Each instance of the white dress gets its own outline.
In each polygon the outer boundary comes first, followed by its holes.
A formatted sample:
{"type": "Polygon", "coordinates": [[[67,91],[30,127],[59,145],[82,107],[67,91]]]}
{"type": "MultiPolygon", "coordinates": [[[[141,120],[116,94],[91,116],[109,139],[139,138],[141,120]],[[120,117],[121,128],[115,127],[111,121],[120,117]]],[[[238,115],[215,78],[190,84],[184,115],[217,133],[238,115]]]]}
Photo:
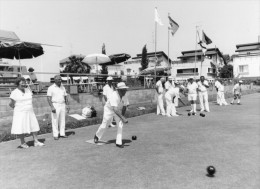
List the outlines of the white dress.
{"type": "Polygon", "coordinates": [[[13,118],[11,133],[14,134],[24,134],[34,132],[36,132],[40,130],[39,125],[34,112],[33,110],[32,101],[32,94],[30,90],[29,89],[25,89],[25,93],[24,93],[18,89],[16,89],[11,93],[10,98],[12,99],[16,102],[15,103],[13,118]]]}

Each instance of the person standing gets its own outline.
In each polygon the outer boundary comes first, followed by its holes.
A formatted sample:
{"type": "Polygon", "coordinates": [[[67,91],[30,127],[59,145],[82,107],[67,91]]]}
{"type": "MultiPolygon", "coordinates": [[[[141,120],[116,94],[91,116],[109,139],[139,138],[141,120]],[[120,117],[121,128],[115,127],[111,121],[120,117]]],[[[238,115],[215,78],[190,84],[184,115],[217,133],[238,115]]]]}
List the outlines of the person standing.
{"type": "Polygon", "coordinates": [[[47,99],[49,104],[51,108],[52,126],[54,140],[58,140],[60,134],[60,138],[68,138],[65,134],[65,126],[66,108],[68,113],[69,111],[69,105],[66,91],[64,87],[61,83],[61,76],[57,74],[54,78],[54,84],[49,87],[47,93],[47,99]]]}
{"type": "Polygon", "coordinates": [[[224,87],[224,81],[220,81],[218,87],[219,102],[219,104],[221,107],[223,103],[223,105],[228,105],[227,101],[226,103],[224,92],[225,92],[224,87]]]}
{"type": "Polygon", "coordinates": [[[190,102],[191,106],[191,110],[190,112],[195,115],[196,115],[196,108],[197,92],[198,86],[196,82],[195,83],[193,78],[189,78],[187,87],[188,93],[188,101],[190,102]]]}
{"type": "Polygon", "coordinates": [[[163,77],[162,76],[158,82],[157,80],[156,86],[156,90],[158,95],[157,102],[157,115],[161,115],[160,114],[164,116],[165,116],[165,112],[163,98],[164,90],[165,78],[163,77]]]}
{"type": "Polygon", "coordinates": [[[33,95],[30,89],[28,89],[28,85],[26,85],[26,80],[22,77],[18,77],[15,83],[17,87],[16,89],[11,92],[10,98],[11,102],[9,104],[10,107],[14,109],[12,126],[11,133],[19,136],[21,143],[20,147],[23,148],[29,148],[25,141],[25,134],[30,134],[31,132],[34,140],[34,146],[44,146],[44,143],[39,142],[38,138],[37,137],[37,133],[40,129],[39,125],[34,112],[33,110],[32,99],[32,95],[33,95]]]}
{"type": "Polygon", "coordinates": [[[201,112],[206,111],[206,112],[210,112],[209,107],[208,99],[208,95],[207,88],[209,88],[209,85],[207,79],[206,81],[204,76],[202,76],[201,75],[200,80],[197,84],[198,84],[198,91],[200,103],[201,112]]]}
{"type": "MultiPolygon", "coordinates": [[[[109,96],[114,90],[115,92],[115,89],[112,82],[113,82],[113,77],[109,76],[106,80],[107,80],[107,84],[103,87],[103,94],[105,102],[107,102],[109,96]]],[[[116,125],[112,123],[115,122],[114,117],[111,121],[111,124],[110,122],[109,127],[115,127],[116,125]]]]}
{"type": "Polygon", "coordinates": [[[128,120],[124,117],[126,110],[126,109],[129,104],[129,102],[125,94],[126,94],[128,88],[123,81],[117,84],[117,86],[116,91],[113,91],[108,98],[104,107],[103,120],[94,137],[94,143],[98,143],[98,142],[102,137],[108,125],[109,124],[110,124],[113,117],[115,118],[116,124],[118,128],[117,133],[116,142],[116,146],[120,148],[124,148],[122,141],[123,123],[128,123],[128,120]]]}
{"type": "Polygon", "coordinates": [[[165,91],[167,92],[170,88],[174,88],[175,86],[173,82],[173,78],[174,77],[170,76],[168,77],[168,81],[165,82],[165,91]]]}
{"type": "Polygon", "coordinates": [[[242,93],[242,87],[241,86],[243,82],[241,79],[237,84],[234,85],[233,90],[234,99],[232,100],[231,104],[234,104],[234,102],[237,98],[237,104],[240,105],[241,105],[240,102],[241,97],[242,93]]]}
{"type": "Polygon", "coordinates": [[[218,89],[220,84],[220,79],[218,78],[216,78],[216,80],[214,84],[215,88],[217,92],[217,104],[220,104],[220,95],[219,97],[220,93],[218,93],[218,89]]]}
{"type": "Polygon", "coordinates": [[[170,87],[165,94],[166,103],[167,107],[166,110],[166,114],[168,117],[177,116],[178,116],[177,113],[175,106],[175,99],[177,99],[178,101],[179,95],[179,89],[176,85],[176,87],[170,87]]]}

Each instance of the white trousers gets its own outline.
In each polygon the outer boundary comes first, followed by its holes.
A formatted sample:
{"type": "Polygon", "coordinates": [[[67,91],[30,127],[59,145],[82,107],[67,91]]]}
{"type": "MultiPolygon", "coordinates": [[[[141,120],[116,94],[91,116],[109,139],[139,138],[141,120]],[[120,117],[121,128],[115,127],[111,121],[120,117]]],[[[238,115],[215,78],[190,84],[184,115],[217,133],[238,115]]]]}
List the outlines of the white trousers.
{"type": "Polygon", "coordinates": [[[171,96],[166,93],[165,96],[167,108],[166,109],[166,115],[169,116],[174,115],[172,116],[176,115],[176,110],[175,105],[172,101],[172,100],[171,96]]]}
{"type": "Polygon", "coordinates": [[[207,91],[203,91],[205,92],[199,92],[199,97],[201,110],[204,111],[204,110],[209,111],[208,95],[207,91]]]}
{"type": "Polygon", "coordinates": [[[52,119],[52,123],[53,137],[58,137],[59,133],[60,135],[61,136],[65,136],[65,125],[66,109],[66,105],[64,104],[53,103],[54,108],[56,109],[56,113],[51,113],[52,119]]]}
{"type": "Polygon", "coordinates": [[[116,123],[117,127],[118,127],[117,131],[116,144],[121,145],[122,145],[122,137],[123,127],[123,123],[121,119],[114,113],[107,112],[105,106],[104,111],[104,113],[102,122],[96,133],[96,136],[100,139],[101,139],[107,127],[108,126],[110,125],[113,118],[114,116],[116,123]]]}
{"type": "Polygon", "coordinates": [[[219,90],[218,94],[219,92],[219,99],[220,97],[219,101],[219,105],[223,105],[221,104],[226,105],[227,105],[227,103],[225,99],[224,92],[220,92],[219,90]]]}
{"type": "Polygon", "coordinates": [[[217,95],[217,104],[220,104],[220,92],[218,90],[217,95]]]}
{"type": "Polygon", "coordinates": [[[165,112],[163,98],[163,92],[162,94],[158,94],[157,105],[157,115],[161,114],[164,115],[165,115],[165,112]]]}

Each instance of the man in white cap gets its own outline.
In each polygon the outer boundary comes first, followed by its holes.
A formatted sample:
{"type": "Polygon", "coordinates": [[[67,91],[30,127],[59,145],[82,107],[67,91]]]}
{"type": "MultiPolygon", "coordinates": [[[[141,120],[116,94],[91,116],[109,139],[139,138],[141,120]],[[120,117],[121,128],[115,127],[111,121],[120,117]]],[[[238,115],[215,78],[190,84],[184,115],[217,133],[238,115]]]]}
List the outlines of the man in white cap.
{"type": "Polygon", "coordinates": [[[231,103],[232,105],[237,98],[237,104],[240,105],[241,105],[240,102],[241,97],[242,93],[242,87],[241,86],[243,82],[242,80],[238,80],[240,81],[238,83],[234,85],[233,90],[234,98],[231,103]]]}
{"type": "Polygon", "coordinates": [[[121,82],[117,84],[117,86],[116,90],[111,93],[105,104],[104,109],[103,119],[101,124],[94,137],[94,142],[97,143],[102,137],[107,127],[111,122],[112,118],[114,117],[118,128],[117,133],[116,142],[116,146],[123,149],[124,145],[122,143],[122,137],[123,123],[128,123],[128,120],[124,117],[126,110],[127,106],[129,105],[129,101],[125,95],[128,87],[126,86],[124,82],[121,82]]]}
{"type": "Polygon", "coordinates": [[[210,112],[209,110],[208,95],[207,88],[209,88],[209,85],[207,79],[206,81],[204,76],[202,76],[201,75],[200,80],[197,84],[198,84],[198,91],[200,103],[201,112],[206,111],[206,112],[210,112]]]}
{"type": "Polygon", "coordinates": [[[167,81],[165,83],[165,91],[167,92],[170,88],[174,88],[175,84],[174,86],[173,77],[171,76],[169,76],[167,81]]]}
{"type": "MultiPolygon", "coordinates": [[[[114,88],[112,81],[113,83],[113,77],[109,76],[106,80],[107,80],[107,84],[103,87],[103,94],[105,102],[107,102],[107,100],[110,94],[114,91],[115,91],[115,86],[114,88]]],[[[115,127],[116,125],[112,123],[115,122],[114,119],[112,119],[110,125],[109,123],[109,127],[115,127]]]]}
{"type": "Polygon", "coordinates": [[[165,116],[165,112],[163,98],[164,90],[165,78],[163,77],[162,76],[158,82],[157,80],[156,86],[156,90],[158,95],[157,104],[157,115],[161,115],[160,114],[164,116],[165,116]]]}
{"type": "Polygon", "coordinates": [[[196,82],[195,83],[193,78],[189,78],[188,81],[187,89],[188,91],[188,101],[190,102],[191,106],[191,110],[190,112],[194,115],[196,115],[196,108],[197,92],[198,86],[196,82]]]}

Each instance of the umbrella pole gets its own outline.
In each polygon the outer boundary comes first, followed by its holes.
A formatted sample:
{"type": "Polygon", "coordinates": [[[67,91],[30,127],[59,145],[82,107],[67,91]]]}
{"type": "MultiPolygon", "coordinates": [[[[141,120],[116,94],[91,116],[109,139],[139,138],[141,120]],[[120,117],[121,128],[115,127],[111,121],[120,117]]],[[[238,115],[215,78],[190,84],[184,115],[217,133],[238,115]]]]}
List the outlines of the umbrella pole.
{"type": "Polygon", "coordinates": [[[18,48],[18,52],[19,62],[19,69],[20,67],[19,71],[21,76],[22,76],[21,70],[21,66],[20,57],[19,49],[18,48]]]}

